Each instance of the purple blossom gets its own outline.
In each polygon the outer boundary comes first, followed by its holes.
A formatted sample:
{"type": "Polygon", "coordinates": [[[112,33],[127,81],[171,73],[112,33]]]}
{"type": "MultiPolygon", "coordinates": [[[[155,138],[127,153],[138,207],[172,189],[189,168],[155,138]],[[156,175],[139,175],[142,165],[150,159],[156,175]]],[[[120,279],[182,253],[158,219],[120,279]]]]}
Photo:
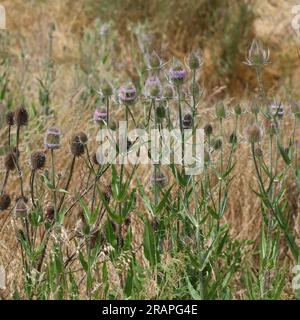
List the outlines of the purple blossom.
{"type": "Polygon", "coordinates": [[[145,86],[145,95],[151,98],[157,98],[161,97],[162,93],[162,86],[160,80],[157,76],[151,76],[151,77],[147,79],[145,86]]]}
{"type": "Polygon", "coordinates": [[[187,72],[186,71],[183,67],[179,66],[175,67],[174,67],[169,70],[169,76],[171,81],[175,84],[181,84],[186,76],[187,72]]]}
{"type": "Polygon", "coordinates": [[[136,101],[137,97],[137,94],[136,89],[133,84],[130,84],[126,86],[122,86],[119,90],[118,97],[121,103],[128,105],[132,104],[136,101]]]}
{"type": "Polygon", "coordinates": [[[103,124],[103,122],[107,122],[107,110],[103,108],[100,108],[102,109],[97,108],[94,113],[93,118],[94,121],[98,124],[103,124]]]}
{"type": "Polygon", "coordinates": [[[58,149],[60,148],[61,130],[55,127],[52,127],[47,130],[45,137],[45,142],[44,140],[45,148],[48,149],[52,150],[56,149],[58,149]]]}

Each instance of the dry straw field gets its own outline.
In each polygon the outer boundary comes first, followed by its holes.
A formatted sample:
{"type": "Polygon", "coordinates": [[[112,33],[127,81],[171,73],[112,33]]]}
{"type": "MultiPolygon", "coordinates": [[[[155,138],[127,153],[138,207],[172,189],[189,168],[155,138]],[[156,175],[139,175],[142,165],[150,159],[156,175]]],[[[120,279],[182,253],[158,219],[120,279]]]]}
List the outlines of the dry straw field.
{"type": "MultiPolygon", "coordinates": [[[[300,152],[300,92],[298,88],[300,65],[300,39],[291,25],[298,13],[291,10],[297,1],[249,0],[170,0],[79,1],[59,0],[2,1],[6,10],[7,30],[0,30],[0,154],[1,158],[0,237],[0,265],[5,279],[0,288],[0,299],[294,299],[300,296],[292,285],[300,250],[299,202],[300,182],[299,156],[300,152]],[[182,165],[165,165],[99,164],[99,143],[96,139],[99,129],[107,128],[117,133],[120,120],[126,120],[130,129],[178,129],[181,135],[186,130],[204,129],[204,169],[200,175],[189,175],[182,165]]],[[[139,139],[128,139],[125,150],[117,149],[119,156],[137,152],[143,147],[139,139]]]]}

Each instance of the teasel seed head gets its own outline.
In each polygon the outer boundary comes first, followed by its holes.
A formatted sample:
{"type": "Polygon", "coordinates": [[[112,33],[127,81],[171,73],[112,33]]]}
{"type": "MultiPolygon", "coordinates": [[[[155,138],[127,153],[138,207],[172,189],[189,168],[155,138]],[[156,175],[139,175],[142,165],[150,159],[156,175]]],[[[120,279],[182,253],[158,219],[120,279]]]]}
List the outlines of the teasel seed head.
{"type": "Polygon", "coordinates": [[[31,166],[33,170],[43,169],[42,168],[44,167],[46,160],[46,156],[44,152],[40,151],[35,151],[37,152],[32,153],[31,158],[31,166]]]}
{"type": "Polygon", "coordinates": [[[213,128],[211,124],[209,123],[204,126],[204,131],[205,135],[209,136],[212,135],[213,131],[213,128]]]}
{"type": "Polygon", "coordinates": [[[46,208],[45,213],[45,217],[47,221],[48,222],[52,222],[54,220],[55,216],[55,210],[53,205],[48,205],[46,208]]]}
{"type": "Polygon", "coordinates": [[[191,129],[193,126],[193,117],[191,113],[187,113],[189,114],[185,114],[183,118],[182,123],[183,129],[191,129]]]}
{"type": "Polygon", "coordinates": [[[156,115],[159,120],[164,119],[166,116],[166,112],[165,108],[161,103],[160,105],[156,107],[156,115]]]}
{"type": "Polygon", "coordinates": [[[158,77],[154,75],[148,78],[145,84],[145,96],[151,98],[160,98],[162,95],[162,86],[160,81],[158,77]]]}
{"type": "Polygon", "coordinates": [[[230,135],[229,140],[230,144],[235,145],[237,144],[237,136],[235,132],[234,132],[230,135]]]}
{"type": "Polygon", "coordinates": [[[215,109],[215,113],[217,118],[220,119],[225,119],[226,117],[226,111],[225,106],[223,102],[220,102],[216,104],[215,109]]]}
{"type": "Polygon", "coordinates": [[[203,64],[203,58],[201,53],[193,52],[191,52],[187,60],[188,65],[191,71],[192,70],[197,70],[201,68],[203,64]]]}
{"type": "Polygon", "coordinates": [[[256,99],[255,99],[251,102],[250,107],[250,109],[251,113],[255,115],[256,116],[258,115],[261,109],[261,107],[259,101],[256,99]]]}
{"type": "Polygon", "coordinates": [[[52,127],[48,129],[45,136],[45,148],[50,150],[59,149],[61,146],[60,142],[61,140],[61,130],[55,127],[52,127]]]}
{"type": "Polygon", "coordinates": [[[27,217],[29,211],[28,208],[27,203],[28,199],[22,196],[17,199],[16,204],[14,211],[16,217],[18,218],[22,218],[27,217]]]}
{"type": "Polygon", "coordinates": [[[163,98],[169,100],[167,99],[172,99],[174,96],[174,87],[170,84],[168,84],[164,86],[163,91],[163,98]]]}
{"type": "Polygon", "coordinates": [[[104,97],[109,97],[113,95],[113,88],[111,84],[106,80],[104,79],[101,84],[100,87],[100,94],[104,97]]]}
{"type": "Polygon", "coordinates": [[[7,171],[12,171],[16,169],[16,166],[19,155],[19,152],[15,149],[17,148],[13,148],[5,157],[4,161],[4,165],[7,171]]]}
{"type": "Polygon", "coordinates": [[[7,113],[6,116],[6,121],[8,126],[13,126],[15,123],[14,116],[14,112],[11,111],[7,113]]]}
{"type": "Polygon", "coordinates": [[[11,203],[11,199],[9,195],[5,193],[3,193],[0,197],[0,210],[3,211],[9,208],[9,207],[11,203]]]}
{"type": "Polygon", "coordinates": [[[71,152],[75,157],[79,157],[83,155],[85,150],[85,146],[87,142],[88,139],[85,133],[84,132],[80,132],[80,133],[72,136],[70,143],[71,152]]]}
{"type": "Polygon", "coordinates": [[[255,156],[258,157],[263,157],[263,152],[261,148],[257,147],[255,150],[255,156]]]}
{"type": "Polygon", "coordinates": [[[251,44],[250,48],[248,52],[248,56],[245,63],[250,66],[258,67],[263,66],[269,63],[270,52],[269,49],[265,48],[263,44],[259,41],[255,39],[254,39],[251,44]]]}
{"type": "Polygon", "coordinates": [[[177,64],[169,70],[169,77],[171,81],[172,81],[175,86],[181,85],[183,82],[185,78],[187,73],[185,69],[179,64],[177,64]]]}
{"type": "Polygon", "coordinates": [[[20,108],[16,110],[14,114],[14,118],[15,122],[18,127],[24,126],[28,124],[28,113],[24,106],[21,106],[20,108]]]}
{"type": "Polygon", "coordinates": [[[300,105],[297,103],[293,101],[291,103],[291,110],[295,117],[299,120],[300,120],[300,105]]]}
{"type": "Polygon", "coordinates": [[[168,183],[168,179],[164,173],[160,171],[158,171],[155,177],[155,175],[153,172],[151,179],[151,183],[153,186],[156,185],[162,188],[166,187],[168,183]]]}
{"type": "Polygon", "coordinates": [[[235,104],[234,111],[236,116],[240,116],[242,113],[242,109],[240,105],[238,103],[236,106],[235,104]]]}
{"type": "Polygon", "coordinates": [[[101,125],[103,125],[107,123],[107,118],[108,116],[106,108],[97,108],[94,113],[93,118],[96,124],[101,125]]]}
{"type": "Polygon", "coordinates": [[[153,70],[157,70],[161,69],[162,65],[163,65],[163,61],[162,60],[157,53],[153,50],[151,54],[149,54],[146,56],[147,64],[148,69],[153,70]]]}
{"type": "Polygon", "coordinates": [[[253,144],[257,143],[261,141],[263,137],[263,131],[261,127],[257,124],[252,124],[245,128],[244,133],[246,139],[249,143],[253,144]]]}
{"type": "Polygon", "coordinates": [[[137,92],[135,86],[131,83],[121,87],[119,90],[118,97],[120,102],[127,106],[131,105],[135,103],[137,98],[137,92]]]}
{"type": "Polygon", "coordinates": [[[214,150],[218,150],[221,149],[223,142],[222,143],[222,138],[219,137],[219,138],[214,139],[212,142],[212,146],[214,150]]]}

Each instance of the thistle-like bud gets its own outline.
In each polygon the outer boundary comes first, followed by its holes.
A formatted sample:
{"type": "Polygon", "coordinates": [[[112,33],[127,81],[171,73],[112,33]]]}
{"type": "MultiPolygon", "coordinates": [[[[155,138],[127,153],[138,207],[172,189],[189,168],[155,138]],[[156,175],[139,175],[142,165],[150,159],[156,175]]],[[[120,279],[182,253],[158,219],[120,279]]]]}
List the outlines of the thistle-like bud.
{"type": "Polygon", "coordinates": [[[44,145],[45,143],[45,148],[51,150],[58,149],[62,146],[60,144],[61,136],[61,132],[58,128],[54,127],[50,128],[49,128],[46,133],[45,138],[44,145]]]}
{"type": "Polygon", "coordinates": [[[164,106],[162,105],[160,105],[156,107],[156,115],[159,120],[163,119],[163,117],[164,119],[166,115],[166,111],[164,106]]]}
{"type": "Polygon", "coordinates": [[[189,113],[185,115],[182,121],[183,130],[184,129],[191,129],[193,125],[193,118],[192,114],[189,113]]]}
{"type": "Polygon", "coordinates": [[[233,132],[230,136],[229,139],[229,143],[235,145],[237,144],[237,137],[236,133],[233,132]]]}
{"type": "Polygon", "coordinates": [[[169,77],[172,82],[177,86],[182,84],[185,78],[187,73],[185,69],[179,64],[177,64],[169,70],[169,77]]]}
{"type": "Polygon", "coordinates": [[[19,152],[15,149],[17,148],[13,148],[5,157],[4,161],[4,165],[7,171],[12,171],[16,169],[17,168],[16,166],[19,155],[19,152]]]}
{"type": "Polygon", "coordinates": [[[151,183],[153,186],[156,185],[162,188],[164,188],[168,183],[168,179],[163,172],[157,172],[155,177],[155,175],[154,172],[151,178],[151,183]]]}
{"type": "Polygon", "coordinates": [[[33,170],[35,170],[42,169],[44,166],[46,161],[46,157],[45,153],[41,151],[37,151],[37,152],[32,153],[31,158],[31,166],[33,170]]]}
{"type": "Polygon", "coordinates": [[[24,106],[21,106],[20,108],[16,110],[14,116],[15,122],[18,127],[27,125],[28,123],[28,113],[24,106]]]}
{"type": "Polygon", "coordinates": [[[100,94],[104,97],[108,97],[112,96],[113,92],[113,88],[111,84],[106,80],[104,79],[101,84],[100,87],[100,94]]]}
{"type": "Polygon", "coordinates": [[[300,119],[300,105],[297,103],[293,101],[291,103],[291,110],[294,115],[297,119],[300,119]]]}
{"type": "Polygon", "coordinates": [[[223,102],[220,102],[216,104],[215,109],[215,113],[217,118],[220,119],[225,119],[226,117],[226,111],[225,106],[223,102]]]}
{"type": "Polygon", "coordinates": [[[265,48],[263,44],[259,41],[254,39],[252,43],[248,52],[248,56],[245,63],[250,66],[259,67],[259,66],[263,66],[269,63],[269,59],[270,55],[269,49],[265,48]]]}
{"type": "Polygon", "coordinates": [[[70,142],[71,153],[76,157],[82,156],[84,154],[85,146],[88,140],[87,135],[83,132],[78,133],[80,134],[73,135],[73,136],[70,142]]]}
{"type": "Polygon", "coordinates": [[[264,122],[264,126],[266,133],[272,136],[276,135],[279,131],[279,123],[275,120],[265,119],[264,122]]]}
{"type": "Polygon", "coordinates": [[[242,110],[240,105],[238,103],[236,106],[235,104],[234,111],[236,115],[236,116],[240,116],[242,114],[242,110]]]}
{"type": "Polygon", "coordinates": [[[146,59],[147,61],[147,65],[148,69],[158,70],[161,69],[161,68],[163,64],[162,60],[159,56],[155,51],[152,51],[152,53],[148,55],[147,55],[146,59]]]}
{"type": "Polygon", "coordinates": [[[201,53],[192,52],[189,56],[187,61],[188,65],[191,70],[196,70],[200,69],[203,64],[203,58],[201,53]]]}
{"type": "Polygon", "coordinates": [[[16,217],[19,218],[25,218],[28,214],[28,208],[26,202],[27,202],[25,198],[23,197],[19,197],[17,200],[16,205],[14,211],[16,217]]]}
{"type": "Polygon", "coordinates": [[[276,118],[277,118],[281,119],[284,115],[284,106],[280,103],[282,102],[275,101],[271,104],[270,109],[270,111],[273,117],[276,118]]]}
{"type": "Polygon", "coordinates": [[[250,106],[250,110],[253,115],[257,116],[260,111],[261,107],[259,103],[255,98],[251,103],[250,106]]]}
{"type": "Polygon", "coordinates": [[[218,150],[222,148],[223,142],[222,143],[222,138],[219,137],[219,138],[214,139],[212,142],[212,146],[214,150],[218,150]]]}
{"type": "Polygon", "coordinates": [[[163,98],[168,99],[172,99],[174,96],[174,87],[172,85],[168,84],[164,86],[163,91],[163,98]]]}
{"type": "Polygon", "coordinates": [[[248,142],[252,144],[257,143],[261,141],[263,137],[263,131],[261,127],[257,124],[252,124],[245,128],[244,133],[245,137],[248,142]]]}
{"type": "Polygon", "coordinates": [[[204,126],[204,131],[205,135],[209,136],[212,135],[213,131],[213,128],[211,124],[209,123],[204,126]]]}
{"type": "Polygon", "coordinates": [[[55,210],[53,205],[48,205],[46,208],[45,213],[45,217],[48,222],[52,222],[54,220],[55,216],[55,210]]]}
{"type": "Polygon", "coordinates": [[[151,76],[151,77],[147,79],[145,86],[145,95],[150,98],[160,98],[162,94],[162,86],[160,81],[158,77],[156,76],[151,76]]]}
{"type": "Polygon", "coordinates": [[[136,89],[134,85],[130,83],[129,85],[123,86],[119,89],[118,97],[121,103],[122,103],[125,105],[130,105],[134,104],[137,98],[137,93],[136,89]]]}
{"type": "Polygon", "coordinates": [[[258,148],[255,149],[255,156],[258,157],[263,157],[263,153],[262,149],[258,147],[258,148]]]}
{"type": "Polygon", "coordinates": [[[107,123],[107,116],[108,116],[106,108],[102,108],[100,109],[96,109],[93,116],[93,120],[94,120],[96,124],[101,125],[103,125],[107,123]]]}
{"type": "Polygon", "coordinates": [[[14,116],[14,112],[8,112],[6,115],[6,121],[8,126],[13,126],[15,123],[14,116]]]}
{"type": "Polygon", "coordinates": [[[0,197],[0,210],[3,211],[9,208],[9,207],[11,203],[11,199],[9,195],[5,193],[3,193],[0,197]]]}

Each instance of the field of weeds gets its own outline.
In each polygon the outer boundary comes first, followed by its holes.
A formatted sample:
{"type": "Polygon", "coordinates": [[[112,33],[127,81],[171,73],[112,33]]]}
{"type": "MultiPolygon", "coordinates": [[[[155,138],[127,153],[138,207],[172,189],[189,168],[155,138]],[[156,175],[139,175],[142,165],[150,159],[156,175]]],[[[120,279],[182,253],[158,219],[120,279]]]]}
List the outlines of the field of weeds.
{"type": "Polygon", "coordinates": [[[17,1],[2,2],[6,10],[6,30],[0,30],[0,154],[1,158],[0,187],[0,299],[172,299],[219,300],[296,299],[300,297],[298,276],[300,245],[299,195],[300,189],[300,143],[299,44],[297,16],[300,12],[293,1],[226,1],[222,0],[144,1],[76,1],[17,1]]]}

